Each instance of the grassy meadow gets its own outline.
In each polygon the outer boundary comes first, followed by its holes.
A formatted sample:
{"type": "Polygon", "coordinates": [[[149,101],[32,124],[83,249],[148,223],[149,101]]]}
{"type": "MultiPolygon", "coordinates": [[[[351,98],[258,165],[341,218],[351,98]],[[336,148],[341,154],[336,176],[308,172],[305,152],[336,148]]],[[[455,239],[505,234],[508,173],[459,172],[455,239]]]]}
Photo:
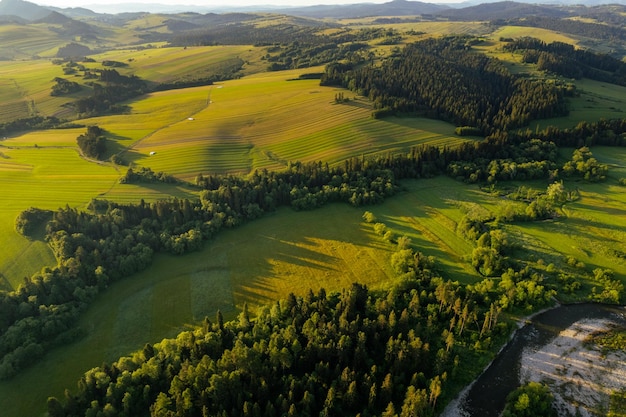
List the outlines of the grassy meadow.
{"type": "MultiPolygon", "coordinates": [[[[183,328],[196,325],[205,315],[212,319],[219,308],[228,320],[235,317],[245,302],[253,313],[257,307],[286,297],[290,292],[303,296],[309,289],[337,291],[358,280],[373,289],[387,287],[394,279],[389,260],[395,246],[374,233],[373,225],[363,222],[362,213],[369,210],[397,236],[405,235],[411,238],[412,245],[425,254],[436,258],[436,269],[446,278],[469,284],[484,279],[470,265],[467,258],[474,246],[456,233],[456,224],[467,213],[482,215],[497,212],[502,202],[500,197],[445,177],[438,178],[403,182],[403,191],[379,205],[357,208],[342,204],[334,204],[311,212],[296,212],[285,208],[258,220],[220,234],[200,251],[183,256],[159,255],[147,270],[114,284],[98,298],[80,321],[83,337],[70,345],[55,349],[35,368],[28,369],[9,382],[0,383],[0,397],[11,399],[3,405],[10,415],[42,415],[46,398],[51,395],[62,396],[63,387],[72,387],[83,372],[90,368],[167,337],[173,337],[183,328]],[[32,402],[20,401],[17,394],[26,387],[32,402]],[[42,380],[42,372],[49,376],[42,380]]],[[[540,270],[552,262],[558,271],[572,270],[567,257],[574,257],[589,276],[596,267],[613,269],[619,278],[626,279],[626,261],[616,256],[614,248],[626,239],[623,187],[617,186],[612,177],[603,184],[567,182],[567,188],[579,187],[583,198],[564,206],[562,217],[551,221],[507,224],[504,228],[518,247],[516,257],[540,270]]],[[[613,175],[620,176],[626,172],[626,151],[599,147],[595,156],[613,165],[613,175]]],[[[547,182],[519,183],[544,190],[547,182]]],[[[558,285],[554,275],[546,272],[547,283],[558,285]]],[[[588,290],[594,283],[589,279],[583,284],[588,290]]]]}
{"type": "MultiPolygon", "coordinates": [[[[107,131],[109,155],[116,154],[129,163],[191,180],[199,173],[248,173],[256,169],[281,169],[290,161],[325,161],[339,163],[348,157],[379,152],[402,152],[417,144],[427,143],[452,146],[463,140],[453,134],[453,125],[428,119],[394,118],[375,120],[370,117],[371,105],[363,98],[353,97],[347,103],[337,104],[334,99],[339,89],[320,86],[317,80],[294,80],[305,70],[259,74],[210,86],[153,93],[128,103],[131,110],[128,114],[104,116],[80,120],[84,125],[98,125],[107,131]]],[[[92,198],[106,198],[118,201],[152,200],[171,196],[193,197],[193,192],[188,187],[156,185],[144,186],[119,184],[118,180],[128,168],[107,162],[95,163],[82,159],[77,151],[76,138],[86,129],[75,128],[32,132],[14,136],[0,142],[0,177],[5,187],[0,214],[1,242],[9,248],[0,260],[0,271],[5,287],[16,287],[24,278],[55,262],[44,242],[25,239],[13,231],[14,218],[23,210],[31,206],[54,209],[64,206],[85,207],[92,198]],[[29,263],[17,262],[18,253],[28,257],[29,263]]]]}
{"type": "MultiPolygon", "coordinates": [[[[194,102],[200,109],[175,123],[167,125],[133,145],[126,160],[140,166],[148,166],[157,171],[163,171],[190,180],[200,172],[237,173],[249,173],[256,169],[281,169],[290,161],[325,161],[331,163],[338,163],[352,156],[380,152],[406,151],[412,146],[427,143],[453,146],[464,140],[454,135],[454,127],[448,123],[418,118],[394,118],[375,120],[371,118],[371,104],[362,97],[351,97],[347,103],[335,103],[335,95],[343,90],[331,87],[321,87],[318,80],[295,80],[299,75],[308,71],[299,70],[257,74],[237,80],[226,81],[212,86],[169,93],[183,100],[187,93],[193,94],[201,90],[207,95],[194,102]]],[[[115,123],[111,123],[110,130],[116,132],[115,123]]],[[[155,101],[162,93],[153,94],[155,101]]],[[[134,107],[129,119],[134,117],[134,107]]],[[[108,129],[106,123],[99,124],[108,129]]]]}
{"type": "Polygon", "coordinates": [[[55,66],[49,60],[35,59],[3,62],[0,68],[0,123],[34,115],[49,116],[61,116],[67,112],[63,105],[71,101],[69,97],[51,97],[50,93],[54,77],[63,77],[63,72],[60,66],[55,66]]]}
{"type": "Polygon", "coordinates": [[[181,197],[190,195],[188,190],[183,187],[169,186],[164,185],[148,188],[131,185],[123,186],[117,182],[124,171],[109,163],[93,163],[80,157],[76,144],[76,138],[85,129],[65,129],[52,131],[32,132],[18,137],[5,140],[0,143],[0,179],[3,189],[0,207],[0,239],[4,248],[0,261],[0,287],[5,288],[17,288],[23,278],[41,270],[42,267],[57,264],[47,245],[41,240],[30,240],[16,233],[14,229],[15,219],[20,212],[30,207],[35,207],[54,210],[67,205],[84,209],[92,198],[111,195],[118,201],[138,201],[138,194],[148,201],[173,195],[181,197]]]}

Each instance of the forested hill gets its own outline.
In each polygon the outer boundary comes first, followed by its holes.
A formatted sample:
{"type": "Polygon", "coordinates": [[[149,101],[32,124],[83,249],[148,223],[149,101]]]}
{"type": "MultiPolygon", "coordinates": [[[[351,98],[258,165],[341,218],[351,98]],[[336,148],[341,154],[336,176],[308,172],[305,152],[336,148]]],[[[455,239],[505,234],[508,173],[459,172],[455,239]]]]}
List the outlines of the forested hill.
{"type": "Polygon", "coordinates": [[[492,338],[503,337],[509,332],[507,325],[498,321],[499,310],[492,306],[483,307],[483,296],[436,277],[428,270],[428,261],[416,257],[404,283],[387,293],[370,293],[366,287],[356,284],[341,293],[328,295],[322,290],[316,295],[311,292],[304,298],[290,297],[264,309],[255,320],[251,320],[245,307],[237,320],[225,324],[219,311],[214,324],[206,318],[201,329],[182,333],[174,340],[165,340],[155,346],[147,345],[140,351],[115,363],[91,370],[81,379],[76,393],[66,391],[63,403],[54,397],[48,400],[49,417],[82,415],[149,416],[251,416],[310,416],[367,415],[435,416],[465,380],[463,370],[466,364],[481,360],[481,352],[492,343],[492,338]]]}
{"type": "Polygon", "coordinates": [[[480,54],[469,52],[472,40],[464,37],[451,37],[438,40],[429,39],[409,45],[401,52],[381,65],[369,65],[354,67],[348,64],[328,65],[321,84],[342,86],[370,98],[381,113],[399,112],[423,114],[429,117],[447,120],[458,126],[469,126],[485,134],[498,130],[507,130],[526,125],[530,120],[565,115],[567,110],[564,98],[566,89],[557,85],[513,76],[500,62],[480,54]]]}

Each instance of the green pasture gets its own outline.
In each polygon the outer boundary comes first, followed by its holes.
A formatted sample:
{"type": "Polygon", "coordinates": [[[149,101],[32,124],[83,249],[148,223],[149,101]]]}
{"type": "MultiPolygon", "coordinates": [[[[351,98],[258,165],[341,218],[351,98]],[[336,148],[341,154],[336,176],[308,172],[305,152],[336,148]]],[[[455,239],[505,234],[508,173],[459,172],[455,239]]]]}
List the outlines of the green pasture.
{"type": "Polygon", "coordinates": [[[122,73],[132,73],[145,80],[156,83],[198,78],[209,77],[220,71],[221,65],[236,58],[240,58],[248,62],[260,58],[260,49],[247,45],[223,46],[173,47],[156,47],[144,49],[117,49],[90,56],[98,62],[85,65],[95,68],[101,68],[101,61],[110,60],[124,63],[128,66],[115,69],[122,73]]]}
{"type": "MultiPolygon", "coordinates": [[[[171,48],[167,47],[140,49],[130,49],[114,50],[93,56],[97,63],[83,63],[88,68],[103,68],[101,64],[103,60],[112,60],[127,63],[128,67],[116,69],[122,73],[131,73],[151,83],[167,82],[197,78],[209,77],[222,71],[222,66],[239,57],[248,63],[244,67],[244,73],[256,72],[263,69],[256,63],[262,52],[259,48],[248,46],[215,46],[207,47],[171,48]]],[[[81,73],[74,75],[64,75],[62,65],[55,65],[48,59],[32,59],[30,55],[22,60],[4,61],[0,67],[0,123],[33,115],[54,116],[71,119],[75,116],[72,110],[63,106],[74,100],[73,96],[52,97],[50,93],[56,76],[84,84],[81,73]]]]}
{"type": "MultiPolygon", "coordinates": [[[[298,77],[302,70],[255,75],[213,86],[158,92],[129,103],[130,113],[79,120],[84,125],[98,125],[106,130],[109,141],[109,154],[117,154],[129,163],[147,167],[191,180],[200,172],[248,172],[260,168],[283,168],[289,160],[337,162],[352,156],[382,152],[402,152],[421,143],[453,145],[463,140],[454,135],[452,125],[427,119],[405,118],[371,119],[371,105],[363,98],[353,97],[348,103],[336,104],[334,99],[338,89],[319,86],[316,80],[287,81],[298,77]]],[[[5,188],[0,218],[4,232],[2,241],[11,244],[0,260],[0,272],[6,281],[5,287],[18,285],[21,279],[54,262],[43,242],[32,242],[15,234],[13,227],[15,216],[30,206],[53,209],[63,206],[84,207],[93,198],[107,198],[118,201],[152,200],[169,196],[194,197],[187,187],[122,185],[117,182],[127,168],[106,162],[98,164],[81,159],[76,148],[76,137],[84,132],[84,127],[24,133],[1,141],[0,176],[5,188]],[[31,261],[17,263],[15,254],[27,253],[31,261]],[[36,252],[29,256],[25,248],[36,252]]],[[[34,76],[20,76],[32,90],[47,88],[35,83],[34,76]]],[[[10,64],[1,71],[19,76],[19,65],[10,64]]],[[[46,70],[58,68],[47,63],[46,70]]]]}
{"type": "Polygon", "coordinates": [[[192,193],[183,186],[161,185],[140,186],[119,184],[118,180],[125,170],[108,163],[97,164],[81,158],[76,147],[76,138],[85,129],[69,129],[33,132],[0,142],[0,179],[3,191],[0,201],[0,241],[4,249],[0,258],[0,288],[7,289],[16,288],[24,277],[40,271],[42,267],[57,264],[47,245],[41,240],[33,240],[25,238],[14,231],[14,220],[20,212],[30,207],[35,207],[54,210],[67,205],[84,209],[92,198],[107,198],[118,201],[129,201],[136,202],[140,198],[150,201],[171,196],[190,197],[192,193]]]}
{"type": "MultiPolygon", "coordinates": [[[[340,19],[339,23],[355,28],[370,27],[381,27],[395,29],[401,33],[409,31],[421,32],[425,34],[438,36],[451,35],[462,35],[462,34],[479,36],[486,35],[492,30],[488,24],[484,22],[432,21],[410,22],[400,22],[380,24],[374,21],[381,17],[378,16],[374,17],[366,17],[360,18],[340,19]]],[[[405,16],[406,19],[410,19],[410,16],[405,16]]]]}
{"type": "Polygon", "coordinates": [[[72,100],[66,97],[55,97],[49,96],[56,77],[64,77],[61,66],[53,65],[49,60],[39,59],[30,60],[2,62],[0,66],[0,123],[33,115],[52,116],[63,116],[68,111],[62,106],[72,100]]]}
{"type": "Polygon", "coordinates": [[[49,57],[54,56],[59,46],[68,42],[62,40],[59,35],[49,28],[49,25],[43,24],[17,25],[19,24],[7,24],[0,26],[0,39],[2,39],[0,46],[0,57],[15,60],[31,59],[36,56],[49,57]]]}
{"type": "Polygon", "coordinates": [[[392,246],[374,236],[370,226],[362,223],[362,210],[343,205],[334,205],[310,212],[296,212],[286,209],[231,231],[224,232],[198,252],[179,257],[159,255],[147,270],[114,284],[97,299],[80,321],[85,336],[78,341],[53,350],[34,368],[28,369],[9,381],[0,383],[0,396],[3,400],[3,412],[11,416],[43,416],[46,398],[51,395],[62,397],[65,387],[73,388],[82,374],[90,368],[140,348],[147,342],[155,343],[166,337],[173,337],[184,327],[195,325],[207,315],[213,321],[219,308],[228,320],[234,318],[245,301],[253,312],[258,305],[270,303],[291,293],[305,295],[309,288],[316,290],[323,287],[328,291],[338,291],[358,280],[373,288],[384,285],[392,275],[388,261],[392,246]]]}
{"type": "Polygon", "coordinates": [[[573,127],[582,121],[594,122],[603,119],[614,119],[626,117],[626,87],[587,79],[571,80],[576,86],[579,96],[568,99],[568,104],[570,111],[568,116],[557,118],[536,121],[530,129],[534,129],[538,125],[540,129],[550,125],[562,128],[573,127]]]}
{"type": "Polygon", "coordinates": [[[513,38],[532,37],[540,39],[547,43],[560,42],[577,45],[579,41],[575,36],[546,29],[522,26],[503,26],[492,33],[490,37],[493,39],[506,38],[513,38]]]}
{"type": "MultiPolygon", "coordinates": [[[[453,146],[465,140],[454,135],[454,126],[443,122],[417,118],[391,118],[376,120],[371,118],[371,104],[363,98],[351,96],[347,103],[335,104],[335,95],[346,90],[329,87],[321,87],[318,80],[295,80],[301,73],[310,71],[299,70],[282,72],[257,74],[237,80],[228,81],[199,90],[206,92],[208,102],[193,101],[203,109],[196,112],[189,112],[176,123],[166,125],[133,145],[127,156],[129,162],[189,179],[201,172],[247,173],[260,168],[281,169],[290,161],[323,161],[336,164],[351,156],[383,152],[406,152],[413,146],[425,143],[453,146]]],[[[134,109],[129,116],[121,116],[115,120],[134,119],[140,101],[130,106],[134,109]]],[[[97,124],[116,133],[115,121],[108,126],[106,118],[97,124]]],[[[185,101],[186,91],[196,93],[198,89],[190,89],[172,94],[185,101]]]]}
{"type": "MultiPolygon", "coordinates": [[[[467,262],[474,246],[456,234],[456,224],[466,214],[485,216],[498,210],[503,198],[442,176],[433,179],[404,181],[402,192],[379,205],[355,208],[340,203],[309,212],[298,212],[282,209],[261,219],[220,234],[200,251],[183,256],[159,255],[147,270],[114,284],[96,300],[79,322],[85,336],[74,343],[52,351],[36,368],[29,369],[8,383],[0,383],[0,397],[9,399],[4,406],[10,415],[37,415],[42,413],[47,395],[61,396],[64,387],[71,387],[84,371],[105,361],[111,361],[122,355],[175,334],[183,328],[196,325],[205,316],[213,319],[218,308],[229,318],[234,318],[245,302],[252,310],[285,297],[291,292],[302,295],[310,289],[340,290],[354,281],[363,282],[372,288],[385,287],[392,281],[390,259],[394,246],[375,233],[372,225],[362,221],[363,211],[369,210],[397,236],[405,235],[411,238],[412,246],[427,255],[434,256],[436,268],[446,278],[471,284],[483,279],[467,262]],[[22,392],[28,392],[30,401],[22,401],[22,392]]],[[[553,262],[557,271],[573,269],[567,263],[567,257],[575,257],[589,274],[595,267],[612,268],[620,279],[626,278],[626,262],[611,251],[626,240],[625,194],[611,177],[606,183],[596,184],[568,181],[565,186],[580,188],[582,199],[564,206],[561,217],[551,221],[509,224],[505,227],[520,259],[540,269],[553,262]]],[[[626,151],[612,148],[598,148],[593,150],[597,159],[611,163],[616,176],[625,170],[626,151]]],[[[548,183],[536,182],[528,185],[541,189],[548,183]]]]}
{"type": "Polygon", "coordinates": [[[79,123],[87,125],[96,125],[108,131],[107,138],[115,142],[113,151],[132,153],[133,147],[140,141],[144,140],[159,131],[186,120],[208,106],[209,97],[212,90],[210,86],[165,91],[163,92],[151,93],[129,103],[130,112],[126,114],[102,116],[85,119],[80,119],[79,123]]]}

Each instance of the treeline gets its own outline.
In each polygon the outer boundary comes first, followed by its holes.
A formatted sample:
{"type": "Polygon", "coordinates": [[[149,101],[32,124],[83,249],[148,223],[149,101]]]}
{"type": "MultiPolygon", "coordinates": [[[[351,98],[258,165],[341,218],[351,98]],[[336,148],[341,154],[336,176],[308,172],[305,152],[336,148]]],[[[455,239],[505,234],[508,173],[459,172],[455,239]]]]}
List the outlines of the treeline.
{"type": "Polygon", "coordinates": [[[57,76],[54,80],[56,84],[52,86],[51,96],[60,96],[69,94],[80,91],[83,88],[77,83],[57,76]]]}
{"type": "Polygon", "coordinates": [[[264,309],[252,321],[245,306],[237,320],[225,323],[219,311],[214,323],[206,317],[201,329],[180,333],[176,339],[165,340],[118,361],[89,371],[79,382],[76,393],[66,391],[62,402],[55,398],[48,399],[48,412],[51,417],[82,415],[151,416],[333,416],[337,415],[436,416],[460,386],[472,377],[466,371],[497,340],[507,336],[510,327],[498,321],[499,309],[492,304],[485,305],[485,299],[455,283],[447,282],[422,269],[414,262],[398,288],[385,293],[374,293],[358,283],[340,294],[310,293],[302,298],[292,295],[264,309]]]}
{"type": "Polygon", "coordinates": [[[95,114],[107,111],[118,111],[123,110],[116,104],[126,100],[138,96],[147,92],[147,87],[145,82],[135,75],[129,76],[121,75],[116,69],[103,69],[98,71],[98,82],[95,81],[87,83],[94,89],[90,96],[76,100],[73,104],[77,112],[81,114],[95,114]]]}
{"type": "Polygon", "coordinates": [[[270,63],[267,70],[273,71],[289,69],[305,68],[325,64],[329,62],[347,59],[353,59],[352,55],[371,49],[368,44],[361,42],[352,42],[339,45],[333,41],[328,43],[308,44],[302,44],[299,42],[293,42],[286,45],[276,45],[268,48],[268,53],[262,58],[270,63]]]}
{"type": "Polygon", "coordinates": [[[42,116],[31,116],[7,122],[0,123],[0,136],[4,137],[14,133],[31,130],[57,128],[65,122],[53,116],[46,117],[42,116]]]}
{"type": "Polygon", "coordinates": [[[180,79],[169,82],[161,83],[152,89],[155,91],[160,91],[201,86],[210,85],[218,81],[222,81],[237,78],[245,62],[239,57],[226,60],[217,64],[212,65],[200,72],[212,74],[207,76],[200,76],[194,75],[188,78],[180,79]]]}
{"type": "Polygon", "coordinates": [[[548,303],[554,292],[543,285],[541,277],[526,270],[515,272],[511,269],[504,271],[500,285],[489,278],[470,287],[444,280],[437,274],[434,260],[412,249],[409,238],[390,239],[384,225],[367,211],[362,217],[386,240],[396,242],[396,249],[389,260],[397,276],[389,291],[373,292],[359,284],[329,296],[322,288],[316,295],[311,291],[304,297],[291,296],[261,310],[255,319],[250,318],[246,304],[236,320],[225,322],[219,310],[214,323],[205,318],[200,329],[180,333],[176,339],[167,339],[153,346],[149,344],[135,354],[87,372],[79,382],[76,393],[66,390],[63,399],[48,399],[48,412],[51,417],[82,415],[151,416],[291,416],[332,415],[437,416],[444,405],[475,376],[476,363],[482,363],[508,335],[511,326],[499,320],[502,311],[519,308],[528,309],[548,303]]]}
{"type": "Polygon", "coordinates": [[[170,43],[171,46],[205,46],[221,44],[226,45],[232,44],[236,45],[247,44],[263,46],[288,45],[295,42],[310,47],[334,43],[336,45],[352,42],[365,42],[375,39],[391,36],[397,36],[397,32],[390,29],[372,28],[354,30],[342,28],[335,25],[323,24],[318,21],[314,22],[304,20],[295,24],[285,23],[269,26],[260,26],[241,22],[222,25],[205,26],[203,29],[191,30],[174,36],[170,43]],[[328,28],[334,28],[333,34],[323,33],[328,28]]]}
{"type": "Polygon", "coordinates": [[[150,167],[141,167],[135,170],[132,167],[127,170],[126,174],[118,181],[122,184],[149,183],[154,183],[159,182],[169,184],[175,184],[180,182],[177,178],[161,171],[155,173],[150,167]]]}
{"type": "MultiPolygon", "coordinates": [[[[199,177],[198,183],[205,188],[198,200],[175,200],[124,205],[95,200],[91,204],[92,214],[68,207],[56,211],[46,230],[46,238],[59,264],[27,279],[15,292],[0,292],[0,378],[7,378],[33,362],[51,346],[74,335],[73,327],[79,312],[87,306],[96,294],[114,281],[130,275],[145,268],[151,263],[154,252],[163,251],[178,254],[199,249],[205,241],[224,228],[233,227],[282,205],[290,205],[296,209],[308,209],[320,206],[328,201],[345,201],[355,205],[377,202],[394,193],[396,189],[392,172],[388,170],[365,168],[359,160],[346,163],[349,170],[318,164],[292,164],[288,171],[282,173],[258,172],[249,180],[236,177],[199,177]]],[[[23,228],[27,231],[31,225],[25,224],[23,228]]]]}
{"type": "Polygon", "coordinates": [[[318,27],[293,25],[287,23],[273,26],[261,27],[252,24],[240,23],[234,23],[226,25],[217,25],[189,31],[174,36],[170,43],[171,46],[201,46],[224,45],[254,45],[258,46],[271,45],[278,43],[289,43],[295,41],[311,44],[319,43],[319,38],[317,32],[321,29],[318,27]]]}
{"type": "Polygon", "coordinates": [[[322,81],[322,85],[340,85],[367,97],[373,101],[375,108],[384,113],[396,112],[419,114],[448,121],[458,126],[467,126],[475,128],[486,134],[499,130],[508,130],[526,125],[530,120],[560,116],[568,113],[564,99],[566,91],[564,87],[514,76],[498,61],[471,51],[472,38],[464,37],[448,37],[440,39],[429,39],[406,46],[401,52],[382,63],[356,66],[338,63],[328,65],[322,81]]]}
{"type": "Polygon", "coordinates": [[[620,60],[604,54],[598,54],[587,50],[577,49],[572,45],[557,41],[547,44],[536,38],[524,37],[505,44],[504,49],[510,51],[518,51],[523,53],[522,62],[537,64],[538,69],[554,73],[566,77],[578,79],[584,77],[595,80],[620,85],[626,85],[626,63],[620,60]]]}
{"type": "MultiPolygon", "coordinates": [[[[495,22],[510,25],[530,27],[541,28],[579,36],[610,41],[615,40],[623,41],[626,40],[626,31],[621,26],[621,21],[614,25],[609,24],[585,22],[577,19],[562,19],[549,17],[533,16],[528,16],[521,19],[514,19],[503,22],[495,22]]],[[[613,13],[613,19],[620,13],[613,13]]]]}
{"type": "Polygon", "coordinates": [[[333,167],[320,163],[293,163],[283,172],[258,171],[249,177],[199,175],[195,182],[203,189],[198,200],[173,200],[123,205],[105,201],[93,201],[91,214],[68,207],[56,211],[47,227],[47,239],[58,261],[58,265],[26,279],[16,291],[0,293],[0,377],[7,378],[33,362],[50,347],[76,335],[74,325],[79,313],[89,304],[95,295],[114,281],[141,270],[149,265],[155,252],[164,251],[179,254],[200,248],[204,242],[224,228],[234,227],[285,204],[297,209],[311,209],[333,201],[343,201],[356,206],[377,203],[396,192],[398,178],[423,178],[445,173],[448,165],[456,161],[503,159],[521,155],[530,160],[552,152],[554,145],[532,142],[534,138],[569,146],[602,144],[625,144],[626,120],[583,123],[566,133],[553,128],[540,132],[522,132],[507,134],[496,134],[479,143],[467,143],[455,149],[431,147],[414,148],[407,154],[348,159],[343,166],[333,167]]]}

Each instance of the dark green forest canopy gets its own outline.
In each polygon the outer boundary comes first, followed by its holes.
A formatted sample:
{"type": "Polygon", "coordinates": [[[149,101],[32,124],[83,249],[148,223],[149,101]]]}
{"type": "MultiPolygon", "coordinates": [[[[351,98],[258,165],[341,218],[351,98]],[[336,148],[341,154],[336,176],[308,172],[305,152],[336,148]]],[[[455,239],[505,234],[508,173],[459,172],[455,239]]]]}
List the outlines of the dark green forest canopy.
{"type": "Polygon", "coordinates": [[[626,85],[626,63],[609,55],[596,53],[591,51],[575,48],[571,45],[561,42],[554,42],[547,44],[539,39],[526,37],[512,41],[504,46],[504,50],[523,52],[522,62],[537,64],[539,70],[550,72],[566,77],[579,79],[583,77],[622,86],[626,85]]]}
{"type": "Polygon", "coordinates": [[[76,393],[66,391],[63,403],[52,397],[48,402],[49,416],[54,417],[103,413],[120,416],[292,416],[377,415],[394,409],[402,416],[434,416],[453,392],[459,379],[464,382],[463,371],[464,361],[479,361],[484,347],[507,334],[509,326],[498,322],[499,311],[492,306],[484,308],[481,296],[467,292],[457,284],[444,282],[427,270],[418,268],[416,261],[412,276],[393,291],[372,294],[365,286],[354,284],[351,289],[328,295],[322,290],[316,295],[311,292],[304,298],[290,297],[264,309],[253,321],[245,308],[236,320],[225,323],[219,311],[214,324],[207,318],[200,329],[179,334],[176,339],[163,341],[115,363],[91,370],[81,379],[76,393]]]}
{"type": "Polygon", "coordinates": [[[370,98],[378,109],[401,113],[418,114],[449,121],[458,126],[471,126],[487,134],[500,130],[505,131],[526,125],[532,120],[567,115],[565,99],[566,89],[562,86],[542,80],[534,80],[512,75],[500,61],[472,51],[471,46],[475,39],[464,37],[450,37],[441,39],[429,39],[408,45],[398,54],[386,60],[380,65],[372,64],[355,66],[350,64],[332,64],[328,66],[321,84],[330,85],[340,85],[370,98]]]}

